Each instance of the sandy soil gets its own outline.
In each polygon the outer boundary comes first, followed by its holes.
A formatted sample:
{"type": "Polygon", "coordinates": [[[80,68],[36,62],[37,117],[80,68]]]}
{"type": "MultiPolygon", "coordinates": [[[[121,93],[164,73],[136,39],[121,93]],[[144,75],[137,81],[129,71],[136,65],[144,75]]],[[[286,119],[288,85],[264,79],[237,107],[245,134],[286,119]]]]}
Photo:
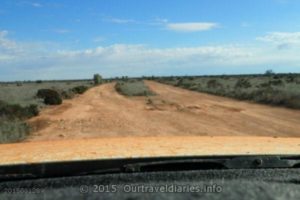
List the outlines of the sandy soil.
{"type": "Polygon", "coordinates": [[[125,97],[117,93],[114,88],[114,83],[106,84],[91,89],[84,94],[71,100],[66,100],[62,105],[48,108],[42,111],[40,115],[28,121],[33,127],[33,132],[26,142],[49,140],[76,139],[83,138],[138,136],[231,136],[263,136],[296,137],[300,137],[300,111],[255,104],[190,91],[154,82],[146,81],[147,85],[158,95],[153,97],[125,97]]]}

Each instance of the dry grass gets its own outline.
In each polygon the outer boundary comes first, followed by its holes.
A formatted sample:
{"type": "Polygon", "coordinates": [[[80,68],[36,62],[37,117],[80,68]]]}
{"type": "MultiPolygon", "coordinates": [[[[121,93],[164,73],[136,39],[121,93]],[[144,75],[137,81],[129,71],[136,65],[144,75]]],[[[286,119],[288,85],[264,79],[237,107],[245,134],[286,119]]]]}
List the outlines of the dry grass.
{"type": "Polygon", "coordinates": [[[145,84],[142,80],[131,80],[129,81],[119,81],[115,86],[116,91],[117,91],[121,94],[127,96],[153,96],[154,94],[145,84]]]}

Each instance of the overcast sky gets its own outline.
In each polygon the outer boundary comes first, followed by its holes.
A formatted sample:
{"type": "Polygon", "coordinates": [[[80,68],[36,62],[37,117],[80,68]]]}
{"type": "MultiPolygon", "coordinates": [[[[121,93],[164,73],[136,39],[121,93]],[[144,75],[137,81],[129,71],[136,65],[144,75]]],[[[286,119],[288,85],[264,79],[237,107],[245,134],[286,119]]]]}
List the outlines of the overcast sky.
{"type": "Polygon", "coordinates": [[[106,77],[120,76],[165,75],[239,74],[248,73],[262,73],[268,69],[272,69],[276,72],[300,72],[300,0],[294,0],[87,0],[0,0],[0,81],[20,80],[55,79],[71,79],[90,78],[95,73],[99,73],[106,77]]]}

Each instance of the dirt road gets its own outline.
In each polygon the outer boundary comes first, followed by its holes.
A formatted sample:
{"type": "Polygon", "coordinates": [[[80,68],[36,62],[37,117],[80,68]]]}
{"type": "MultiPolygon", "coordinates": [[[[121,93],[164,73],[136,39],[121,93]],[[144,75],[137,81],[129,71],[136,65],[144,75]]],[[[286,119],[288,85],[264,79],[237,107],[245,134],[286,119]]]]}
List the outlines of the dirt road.
{"type": "Polygon", "coordinates": [[[117,93],[114,88],[114,83],[105,84],[91,89],[84,94],[71,100],[66,100],[62,105],[48,108],[42,111],[40,115],[34,118],[29,121],[33,128],[33,133],[26,141],[54,140],[68,139],[125,136],[167,136],[171,135],[176,136],[186,135],[203,136],[268,136],[291,137],[300,137],[300,111],[255,104],[190,91],[154,82],[146,81],[146,83],[157,95],[153,97],[125,97],[117,93]]]}

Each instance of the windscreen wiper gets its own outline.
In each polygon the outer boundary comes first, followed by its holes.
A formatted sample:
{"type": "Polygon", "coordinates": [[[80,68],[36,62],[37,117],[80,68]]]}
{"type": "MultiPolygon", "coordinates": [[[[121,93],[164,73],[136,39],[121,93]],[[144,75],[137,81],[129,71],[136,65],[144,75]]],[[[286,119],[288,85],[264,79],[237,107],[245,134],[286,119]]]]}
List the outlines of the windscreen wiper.
{"type": "Polygon", "coordinates": [[[258,169],[281,168],[300,168],[300,156],[225,156],[195,157],[191,156],[189,157],[170,157],[148,158],[141,158],[109,159],[99,160],[77,161],[46,163],[0,166],[0,181],[7,180],[45,178],[60,177],[75,176],[99,174],[128,173],[158,172],[161,171],[175,171],[198,170],[215,170],[238,169],[258,169]]]}

